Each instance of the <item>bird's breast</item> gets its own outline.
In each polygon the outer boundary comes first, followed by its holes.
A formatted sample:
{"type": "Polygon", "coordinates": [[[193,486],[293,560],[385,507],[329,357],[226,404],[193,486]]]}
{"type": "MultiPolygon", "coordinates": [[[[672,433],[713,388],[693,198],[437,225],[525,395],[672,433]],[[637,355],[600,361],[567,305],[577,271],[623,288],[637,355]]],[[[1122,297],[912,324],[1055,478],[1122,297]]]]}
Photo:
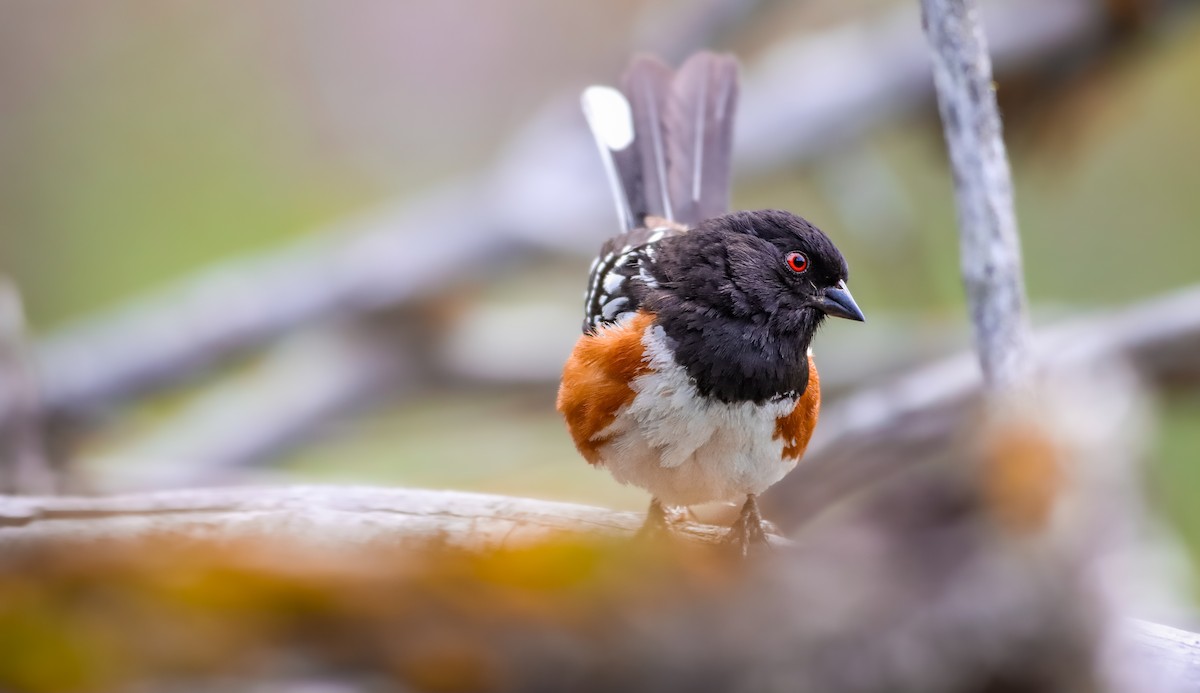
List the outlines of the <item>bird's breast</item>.
{"type": "Polygon", "coordinates": [[[597,462],[611,471],[619,481],[643,487],[665,502],[680,505],[736,499],[750,493],[760,494],[793,468],[802,454],[814,427],[819,406],[819,390],[813,366],[810,386],[800,395],[779,397],[763,402],[725,402],[701,394],[688,374],[676,361],[659,326],[652,324],[645,326],[641,341],[645,369],[630,381],[631,398],[618,409],[608,426],[592,436],[597,445],[597,462]]]}

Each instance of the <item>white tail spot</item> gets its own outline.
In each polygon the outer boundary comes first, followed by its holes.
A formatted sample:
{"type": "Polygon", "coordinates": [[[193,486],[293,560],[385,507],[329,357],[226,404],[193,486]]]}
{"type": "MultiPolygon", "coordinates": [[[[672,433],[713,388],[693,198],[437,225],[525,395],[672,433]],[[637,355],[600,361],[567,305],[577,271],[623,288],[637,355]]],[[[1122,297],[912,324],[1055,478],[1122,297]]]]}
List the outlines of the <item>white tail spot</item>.
{"type": "Polygon", "coordinates": [[[631,108],[623,94],[614,88],[603,86],[591,86],[584,90],[581,101],[583,110],[596,139],[609,149],[616,150],[623,150],[632,143],[634,136],[631,108]]]}

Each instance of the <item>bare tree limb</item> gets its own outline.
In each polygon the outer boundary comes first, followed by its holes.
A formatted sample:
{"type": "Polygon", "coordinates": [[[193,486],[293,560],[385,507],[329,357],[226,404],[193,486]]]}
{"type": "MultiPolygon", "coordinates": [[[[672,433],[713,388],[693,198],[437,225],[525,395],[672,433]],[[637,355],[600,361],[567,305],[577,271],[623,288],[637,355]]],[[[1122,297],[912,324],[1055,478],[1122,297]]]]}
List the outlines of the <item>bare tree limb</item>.
{"type": "Polygon", "coordinates": [[[992,69],[977,0],[921,0],[923,23],[933,58],[933,75],[954,177],[959,218],[961,265],[984,382],[991,388],[1004,391],[1026,383],[1032,371],[1029,330],[1019,240],[1016,223],[1011,178],[992,81],[992,69]]]}
{"type": "Polygon", "coordinates": [[[158,295],[67,329],[41,344],[37,355],[45,390],[45,405],[52,414],[87,413],[90,409],[176,381],[226,357],[263,344],[299,326],[373,311],[430,296],[461,279],[445,269],[456,266],[467,248],[490,258],[479,269],[498,272],[516,256],[513,238],[488,217],[486,206],[477,202],[485,195],[477,184],[463,184],[423,202],[401,204],[344,223],[276,253],[231,262],[191,278],[158,295]]]}
{"type": "Polygon", "coordinates": [[[92,492],[161,488],[181,488],[227,484],[242,480],[246,467],[259,463],[321,435],[323,423],[383,396],[398,396],[421,387],[422,376],[410,342],[362,328],[324,331],[298,337],[271,350],[247,372],[232,375],[194,397],[167,421],[150,433],[103,456],[85,456],[78,460],[74,486],[92,492]]]}

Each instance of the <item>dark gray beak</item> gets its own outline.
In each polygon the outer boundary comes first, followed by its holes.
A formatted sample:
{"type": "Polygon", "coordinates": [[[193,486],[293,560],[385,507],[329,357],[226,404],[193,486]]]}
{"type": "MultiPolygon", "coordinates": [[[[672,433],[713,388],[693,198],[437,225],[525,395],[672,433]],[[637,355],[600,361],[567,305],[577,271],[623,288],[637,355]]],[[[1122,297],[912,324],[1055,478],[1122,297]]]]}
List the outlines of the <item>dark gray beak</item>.
{"type": "Polygon", "coordinates": [[[825,290],[822,297],[816,302],[816,307],[827,315],[857,321],[865,321],[865,316],[855,302],[847,288],[844,281],[839,281],[837,285],[825,290]]]}

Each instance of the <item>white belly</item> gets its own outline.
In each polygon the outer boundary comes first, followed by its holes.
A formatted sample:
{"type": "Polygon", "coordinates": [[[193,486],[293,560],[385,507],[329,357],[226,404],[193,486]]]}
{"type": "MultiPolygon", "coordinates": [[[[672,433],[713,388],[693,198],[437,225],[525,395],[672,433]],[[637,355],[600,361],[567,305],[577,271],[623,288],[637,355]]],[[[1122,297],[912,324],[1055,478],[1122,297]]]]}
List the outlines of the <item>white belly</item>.
{"type": "Polygon", "coordinates": [[[776,436],[776,420],[792,412],[797,402],[791,397],[759,405],[750,402],[731,404],[702,400],[685,372],[663,347],[661,327],[650,327],[642,339],[651,371],[635,379],[631,384],[636,394],[633,400],[619,410],[614,421],[596,437],[608,441],[600,447],[601,464],[619,481],[644,488],[667,505],[689,505],[714,501],[742,500],[746,495],[762,493],[793,468],[796,460],[782,460],[783,440],[776,436]]]}

